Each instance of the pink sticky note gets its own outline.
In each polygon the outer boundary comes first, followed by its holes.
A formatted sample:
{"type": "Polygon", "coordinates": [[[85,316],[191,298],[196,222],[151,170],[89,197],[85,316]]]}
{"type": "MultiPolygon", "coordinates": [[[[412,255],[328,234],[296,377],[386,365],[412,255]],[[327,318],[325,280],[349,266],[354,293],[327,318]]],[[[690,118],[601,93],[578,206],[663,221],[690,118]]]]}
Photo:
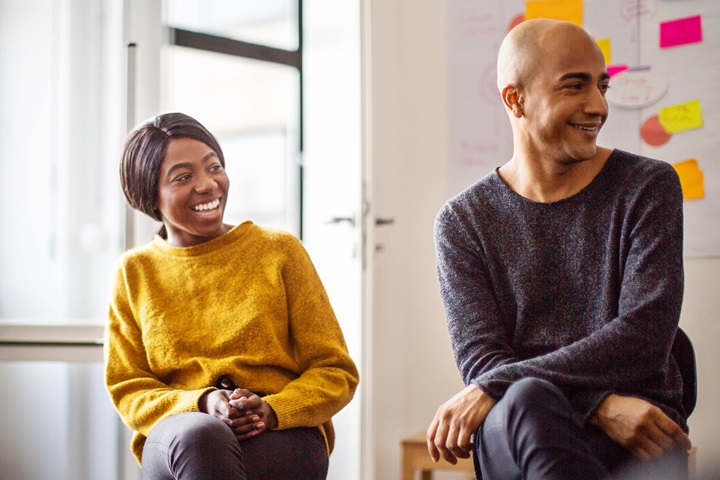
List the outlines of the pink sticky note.
{"type": "Polygon", "coordinates": [[[702,42],[702,24],[700,15],[693,16],[660,23],[660,48],[665,48],[693,43],[702,42]]]}
{"type": "Polygon", "coordinates": [[[619,65],[608,65],[607,67],[607,71],[610,76],[611,77],[618,73],[622,72],[623,71],[628,70],[628,66],[623,64],[622,65],[618,64],[619,65]]]}

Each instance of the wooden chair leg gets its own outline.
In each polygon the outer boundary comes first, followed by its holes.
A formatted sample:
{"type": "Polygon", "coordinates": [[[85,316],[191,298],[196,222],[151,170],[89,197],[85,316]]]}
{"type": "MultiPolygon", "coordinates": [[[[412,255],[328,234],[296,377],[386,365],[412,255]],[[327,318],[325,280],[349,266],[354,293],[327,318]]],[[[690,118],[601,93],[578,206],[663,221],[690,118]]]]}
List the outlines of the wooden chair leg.
{"type": "Polygon", "coordinates": [[[694,445],[688,452],[688,480],[696,480],[696,455],[697,449],[694,445]]]}

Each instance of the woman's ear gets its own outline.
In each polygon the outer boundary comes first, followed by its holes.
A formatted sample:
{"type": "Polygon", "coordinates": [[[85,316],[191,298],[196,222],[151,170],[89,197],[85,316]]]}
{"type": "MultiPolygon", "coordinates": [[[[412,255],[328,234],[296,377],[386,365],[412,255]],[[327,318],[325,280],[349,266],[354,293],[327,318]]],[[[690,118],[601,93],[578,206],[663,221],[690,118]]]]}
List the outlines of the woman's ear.
{"type": "Polygon", "coordinates": [[[522,107],[523,99],[516,84],[509,84],[502,89],[501,94],[503,102],[516,118],[521,118],[523,115],[523,109],[522,107]]]}

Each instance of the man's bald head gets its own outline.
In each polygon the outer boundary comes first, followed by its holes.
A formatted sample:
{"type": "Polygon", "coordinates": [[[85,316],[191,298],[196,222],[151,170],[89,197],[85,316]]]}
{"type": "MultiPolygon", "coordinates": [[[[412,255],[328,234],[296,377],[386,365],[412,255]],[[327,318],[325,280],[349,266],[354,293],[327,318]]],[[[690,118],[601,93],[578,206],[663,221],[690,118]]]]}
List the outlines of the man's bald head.
{"type": "Polygon", "coordinates": [[[533,19],[521,23],[511,30],[505,38],[501,45],[498,57],[497,68],[497,82],[500,92],[506,86],[511,84],[518,85],[526,84],[535,74],[539,66],[545,63],[554,55],[560,55],[564,45],[574,42],[586,42],[589,48],[600,50],[588,33],[583,29],[571,23],[548,19],[533,19]]]}

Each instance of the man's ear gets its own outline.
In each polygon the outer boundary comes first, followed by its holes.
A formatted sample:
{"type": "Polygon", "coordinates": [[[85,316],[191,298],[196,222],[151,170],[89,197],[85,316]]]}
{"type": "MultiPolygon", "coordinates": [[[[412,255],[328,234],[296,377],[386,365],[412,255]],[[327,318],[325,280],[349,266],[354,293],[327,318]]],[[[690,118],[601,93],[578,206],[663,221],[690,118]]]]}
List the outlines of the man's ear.
{"type": "Polygon", "coordinates": [[[501,94],[504,104],[512,113],[517,118],[521,118],[523,115],[523,98],[516,84],[509,84],[502,89],[501,94]]]}

